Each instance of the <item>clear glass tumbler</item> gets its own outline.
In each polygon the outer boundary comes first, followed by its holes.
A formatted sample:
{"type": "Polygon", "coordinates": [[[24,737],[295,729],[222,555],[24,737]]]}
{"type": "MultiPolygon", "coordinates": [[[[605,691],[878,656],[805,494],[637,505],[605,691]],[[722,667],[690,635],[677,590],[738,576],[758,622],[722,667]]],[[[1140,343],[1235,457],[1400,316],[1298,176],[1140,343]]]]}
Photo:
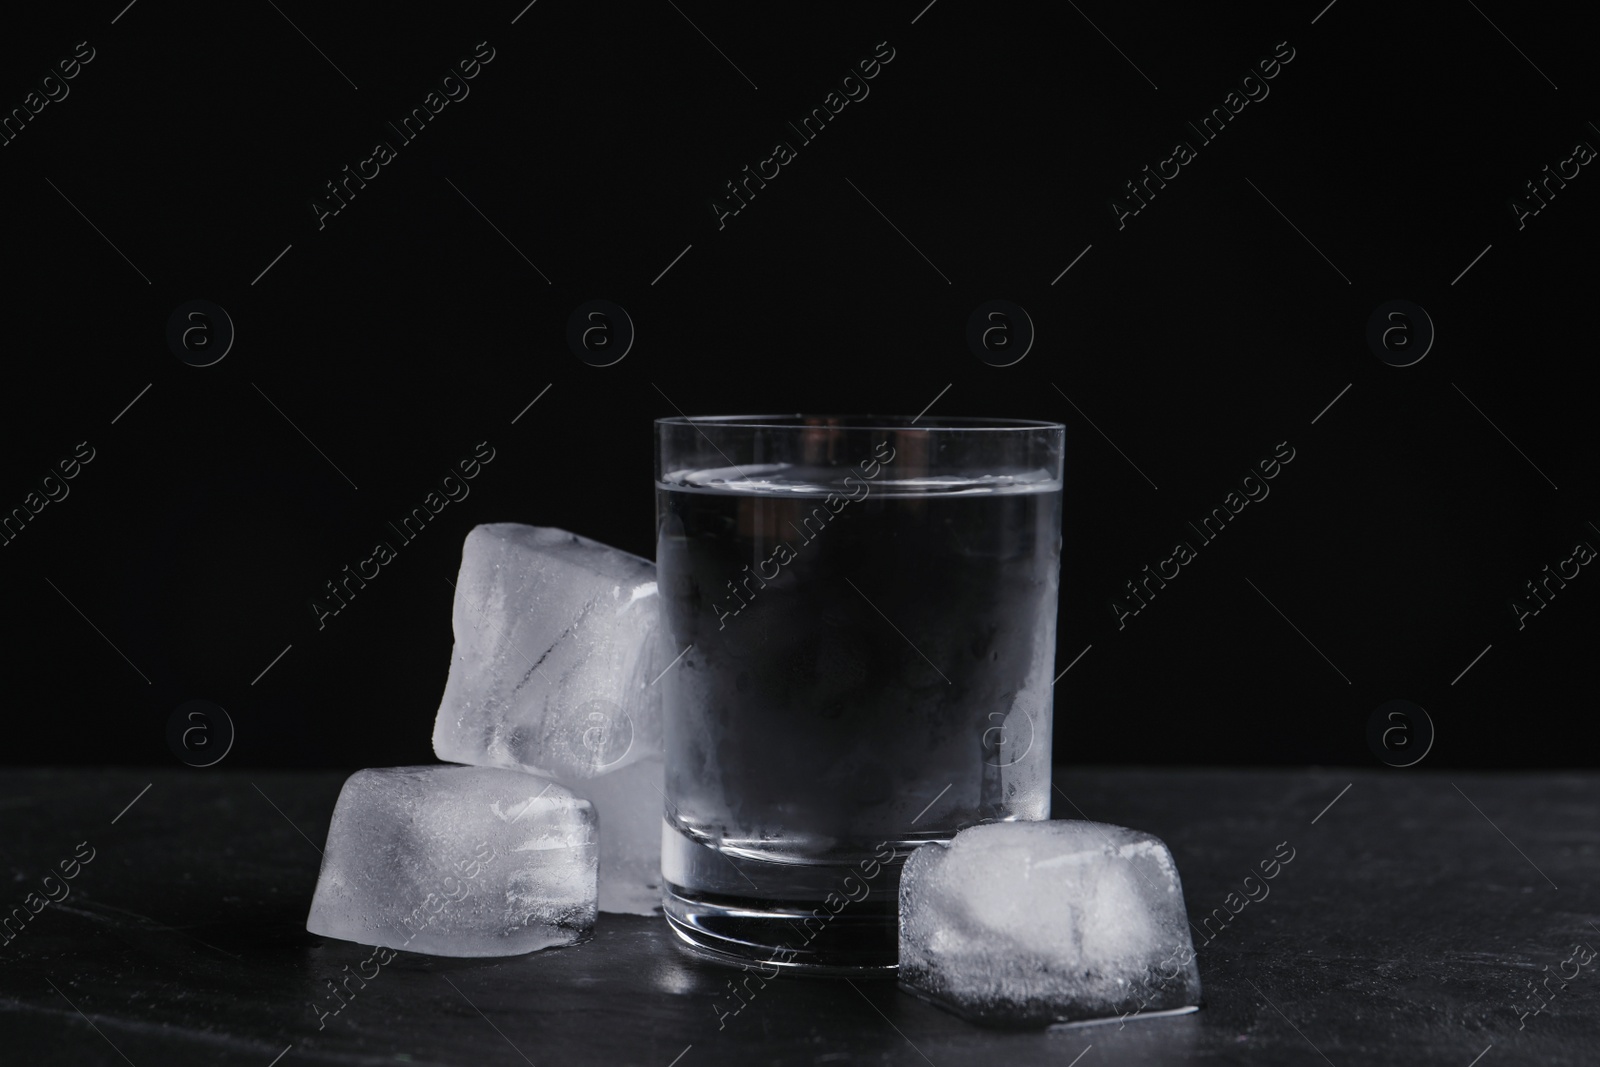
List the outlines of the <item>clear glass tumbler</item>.
{"type": "Polygon", "coordinates": [[[840,974],[890,970],[897,962],[896,907],[900,865],[912,847],[977,823],[1049,818],[1053,670],[1058,595],[1064,432],[1062,424],[998,419],[788,415],[661,419],[656,422],[657,558],[663,634],[680,660],[663,677],[666,804],[662,855],[664,910],[674,932],[693,949],[724,960],[840,974]]]}

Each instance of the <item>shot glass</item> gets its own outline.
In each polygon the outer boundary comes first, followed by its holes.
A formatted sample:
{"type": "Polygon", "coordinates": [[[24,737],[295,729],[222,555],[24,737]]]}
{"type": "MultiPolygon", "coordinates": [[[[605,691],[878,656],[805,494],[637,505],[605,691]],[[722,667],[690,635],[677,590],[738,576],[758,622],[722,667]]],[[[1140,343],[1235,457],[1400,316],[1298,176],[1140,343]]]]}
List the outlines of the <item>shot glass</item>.
{"type": "Polygon", "coordinates": [[[656,555],[664,637],[682,657],[664,677],[665,809],[662,856],[664,910],[671,928],[691,950],[728,961],[842,974],[890,971],[897,965],[896,912],[900,865],[912,848],[982,822],[1048,819],[1064,441],[1061,423],[972,418],[779,415],[660,419],[656,424],[656,555]]]}

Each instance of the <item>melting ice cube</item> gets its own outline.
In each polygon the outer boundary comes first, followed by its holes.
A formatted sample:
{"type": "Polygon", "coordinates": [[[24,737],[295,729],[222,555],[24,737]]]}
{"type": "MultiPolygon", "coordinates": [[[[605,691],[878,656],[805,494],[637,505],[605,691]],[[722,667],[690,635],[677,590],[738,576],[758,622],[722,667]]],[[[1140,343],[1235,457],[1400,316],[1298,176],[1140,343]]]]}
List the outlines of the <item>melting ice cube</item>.
{"type": "Polygon", "coordinates": [[[346,781],[335,807],[307,926],[309,932],[364,944],[448,956],[502,956],[576,942],[591,930],[596,918],[597,860],[596,822],[592,805],[554,782],[517,771],[463,766],[420,766],[359,770],[346,781]]]}
{"type": "Polygon", "coordinates": [[[477,526],[466,537],[453,610],[455,642],[446,687],[434,728],[434,750],[441,760],[515,768],[565,779],[585,779],[661,753],[660,688],[651,684],[672,659],[658,650],[655,568],[651,562],[566,531],[508,523],[477,526]]]}
{"type": "Polygon", "coordinates": [[[918,848],[904,865],[900,887],[900,981],[907,987],[979,1023],[1022,1026],[1189,1009],[1199,1003],[1200,985],[1179,876],[1167,846],[1150,834],[1097,822],[1056,820],[978,825],[959,832],[948,845],[932,844],[918,848]]]}

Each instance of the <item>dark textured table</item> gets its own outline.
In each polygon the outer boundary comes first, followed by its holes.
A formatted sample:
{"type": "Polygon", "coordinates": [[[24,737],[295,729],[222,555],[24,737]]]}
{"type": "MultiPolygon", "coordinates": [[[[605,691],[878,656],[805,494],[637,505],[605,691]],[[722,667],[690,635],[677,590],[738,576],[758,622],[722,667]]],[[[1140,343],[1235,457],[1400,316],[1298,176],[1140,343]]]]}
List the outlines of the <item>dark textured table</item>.
{"type": "Polygon", "coordinates": [[[498,960],[455,960],[399,954],[334,1014],[327,982],[354,971],[369,950],[308,935],[303,924],[341,774],[170,770],[6,771],[0,779],[0,845],[7,924],[0,950],[0,1063],[83,1065],[596,1064],[697,1067],[713,1064],[1209,1064],[1591,1064],[1600,1062],[1600,957],[1580,965],[1600,934],[1600,775],[1342,771],[1078,770],[1058,768],[1055,813],[1146,828],[1168,841],[1181,868],[1191,920],[1214,934],[1199,952],[1205,1006],[1189,1016],[1021,1034],[979,1030],[881,981],[778,977],[719,1024],[732,973],[680,953],[661,919],[602,915],[594,938],[581,946],[498,960]],[[1243,880],[1286,842],[1293,855],[1263,898],[1243,904],[1243,880]]]}

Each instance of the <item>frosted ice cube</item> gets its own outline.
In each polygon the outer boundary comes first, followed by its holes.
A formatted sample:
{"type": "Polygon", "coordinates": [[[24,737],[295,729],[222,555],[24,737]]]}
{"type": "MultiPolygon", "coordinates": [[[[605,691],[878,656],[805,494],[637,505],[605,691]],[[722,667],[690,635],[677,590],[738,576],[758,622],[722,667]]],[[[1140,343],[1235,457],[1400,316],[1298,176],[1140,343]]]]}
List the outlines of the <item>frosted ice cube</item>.
{"type": "Polygon", "coordinates": [[[903,985],[975,1021],[998,1025],[1033,1025],[1190,1008],[1199,1002],[1200,985],[1178,871],[1165,844],[1149,834],[1104,823],[1055,820],[978,825],[959,832],[948,845],[932,844],[917,849],[905,863],[900,886],[899,977],[903,985]]]}
{"type": "Polygon", "coordinates": [[[559,529],[505,523],[476,526],[466,538],[453,609],[454,646],[446,687],[434,724],[434,750],[441,759],[468,764],[516,768],[564,779],[586,779],[661,752],[660,687],[651,684],[671,659],[658,654],[655,568],[651,562],[559,529]]]}
{"type": "Polygon", "coordinates": [[[365,944],[445,956],[502,956],[573,943],[591,931],[596,918],[597,842],[593,806],[553,781],[503,769],[456,766],[419,766],[360,770],[346,780],[332,816],[319,877],[306,925],[309,932],[365,944]]]}
{"type": "Polygon", "coordinates": [[[653,757],[587,780],[565,782],[569,789],[593,803],[599,826],[599,911],[644,915],[659,914],[661,901],[660,863],[664,798],[663,761],[653,757]]]}

